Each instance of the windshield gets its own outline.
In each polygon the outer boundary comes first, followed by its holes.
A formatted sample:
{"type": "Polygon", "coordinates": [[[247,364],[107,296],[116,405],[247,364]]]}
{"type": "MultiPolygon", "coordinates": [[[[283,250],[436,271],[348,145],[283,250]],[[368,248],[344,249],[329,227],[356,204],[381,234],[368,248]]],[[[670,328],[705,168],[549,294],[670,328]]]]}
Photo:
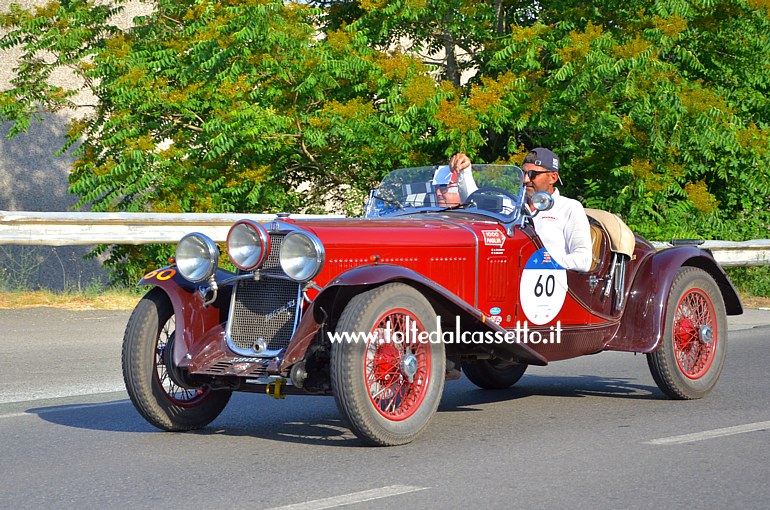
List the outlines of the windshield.
{"type": "Polygon", "coordinates": [[[523,185],[523,172],[519,167],[511,165],[502,165],[481,164],[472,166],[470,172],[464,172],[459,184],[451,182],[452,176],[447,165],[439,165],[399,169],[393,171],[385,177],[378,188],[371,192],[365,211],[365,217],[370,218],[399,215],[417,212],[444,211],[464,211],[488,215],[505,222],[515,221],[519,216],[525,193],[523,185]],[[446,199],[447,188],[460,196],[455,202],[446,199]]]}

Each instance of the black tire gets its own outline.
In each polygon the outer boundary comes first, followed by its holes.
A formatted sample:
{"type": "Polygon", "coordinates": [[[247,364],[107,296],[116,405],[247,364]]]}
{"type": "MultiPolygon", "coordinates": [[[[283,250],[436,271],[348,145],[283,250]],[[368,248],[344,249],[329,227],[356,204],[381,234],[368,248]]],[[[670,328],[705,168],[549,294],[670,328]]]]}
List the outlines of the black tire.
{"type": "Polygon", "coordinates": [[[712,390],[722,371],[727,351],[727,324],[725,306],[719,287],[711,276],[702,269],[691,267],[681,267],[674,279],[669,294],[661,343],[654,352],[647,354],[647,360],[652,375],[658,387],[671,399],[696,399],[704,397],[712,390]]]}
{"type": "Polygon", "coordinates": [[[498,360],[479,359],[481,360],[465,361],[462,365],[462,370],[471,382],[482,389],[505,389],[509,388],[518,382],[524,374],[527,368],[527,364],[513,364],[498,360]]]}
{"type": "Polygon", "coordinates": [[[156,288],[146,294],[137,305],[128,322],[124,337],[122,355],[123,376],[128,394],[137,411],[153,426],[165,431],[186,431],[202,428],[219,416],[231,397],[231,390],[213,390],[207,386],[195,388],[179,382],[179,377],[173,377],[169,364],[171,347],[174,337],[174,310],[169,298],[162,289],[156,288]]]}
{"type": "Polygon", "coordinates": [[[415,289],[403,283],[394,283],[379,287],[355,296],[346,306],[338,322],[335,333],[362,333],[379,332],[378,336],[367,341],[333,343],[331,357],[331,381],[336,403],[341,413],[349,422],[351,430],[360,438],[370,444],[388,446],[409,443],[422,432],[437,409],[443,390],[446,363],[443,342],[425,343],[385,342],[385,328],[390,323],[395,334],[406,327],[406,320],[416,321],[418,331],[432,331],[436,320],[435,313],[427,299],[415,289]]]}

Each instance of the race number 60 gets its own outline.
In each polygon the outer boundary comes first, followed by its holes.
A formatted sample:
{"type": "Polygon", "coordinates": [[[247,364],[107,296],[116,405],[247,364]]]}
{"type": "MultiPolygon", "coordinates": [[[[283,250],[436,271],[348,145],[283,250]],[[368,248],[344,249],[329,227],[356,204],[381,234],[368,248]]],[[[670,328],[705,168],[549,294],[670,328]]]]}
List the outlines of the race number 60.
{"type": "Polygon", "coordinates": [[[541,325],[546,324],[554,320],[565,302],[568,287],[566,270],[553,260],[544,248],[534,253],[528,260],[522,272],[520,287],[520,302],[528,323],[535,325],[541,325]]]}

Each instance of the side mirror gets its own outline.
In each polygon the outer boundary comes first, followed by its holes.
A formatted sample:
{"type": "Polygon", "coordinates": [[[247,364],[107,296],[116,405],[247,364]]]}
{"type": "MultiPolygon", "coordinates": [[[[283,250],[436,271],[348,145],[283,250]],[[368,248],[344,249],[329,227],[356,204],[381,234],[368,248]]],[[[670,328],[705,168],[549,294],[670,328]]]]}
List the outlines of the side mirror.
{"type": "Polygon", "coordinates": [[[540,212],[550,210],[554,204],[554,200],[552,196],[547,192],[541,191],[533,194],[529,199],[530,203],[535,210],[535,215],[540,212]]]}

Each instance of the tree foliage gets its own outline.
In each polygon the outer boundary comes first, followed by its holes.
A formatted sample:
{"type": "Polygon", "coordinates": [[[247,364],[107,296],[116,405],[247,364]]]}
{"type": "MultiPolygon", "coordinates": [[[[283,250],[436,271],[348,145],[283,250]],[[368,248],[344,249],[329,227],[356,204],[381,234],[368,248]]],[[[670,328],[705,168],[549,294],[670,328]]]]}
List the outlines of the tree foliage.
{"type": "Polygon", "coordinates": [[[151,15],[135,19],[135,27],[122,31],[111,21],[123,4],[72,0],[27,10],[15,6],[0,18],[2,48],[17,47],[23,51],[12,90],[0,93],[0,120],[14,122],[13,133],[22,130],[41,112],[71,107],[75,91],[52,85],[51,74],[63,67],[77,74],[96,99],[92,109],[71,123],[68,144],[78,144],[78,158],[71,176],[71,190],[95,210],[249,212],[285,210],[314,212],[343,207],[354,213],[367,189],[391,168],[440,162],[455,151],[467,151],[477,161],[520,161],[525,150],[534,146],[549,146],[561,155],[567,192],[589,205],[620,213],[636,231],[651,238],[698,237],[732,239],[767,237],[770,223],[770,108],[768,104],[770,77],[770,4],[761,0],[553,1],[515,0],[338,0],[303,2],[266,0],[155,0],[151,15]]]}
{"type": "Polygon", "coordinates": [[[567,166],[571,189],[588,204],[623,213],[636,231],[653,238],[711,236],[724,238],[767,237],[770,184],[769,104],[770,24],[766,7],[739,1],[680,1],[646,3],[607,1],[590,4],[561,2],[558,9],[546,9],[531,25],[515,27],[489,65],[502,72],[512,70],[523,80],[516,96],[502,100],[517,110],[517,143],[551,145],[562,155],[567,166]]]}

